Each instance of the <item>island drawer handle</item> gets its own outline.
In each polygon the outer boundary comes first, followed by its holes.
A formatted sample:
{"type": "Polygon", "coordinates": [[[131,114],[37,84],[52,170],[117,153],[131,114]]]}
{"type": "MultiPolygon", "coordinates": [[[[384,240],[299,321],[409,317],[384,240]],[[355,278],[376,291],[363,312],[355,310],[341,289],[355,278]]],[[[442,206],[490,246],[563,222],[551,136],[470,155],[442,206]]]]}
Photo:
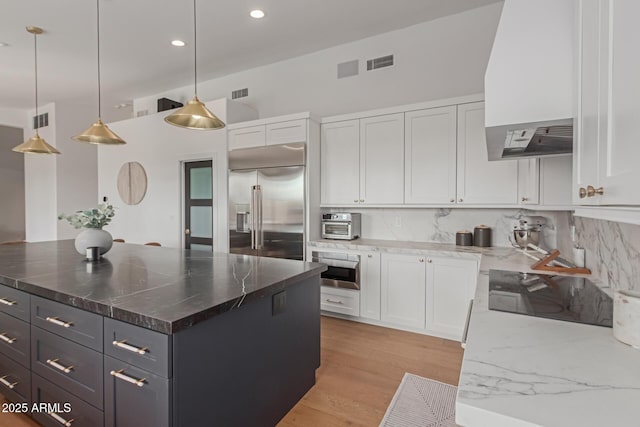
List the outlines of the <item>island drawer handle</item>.
{"type": "Polygon", "coordinates": [[[19,383],[17,382],[11,383],[5,379],[9,376],[7,375],[4,376],[0,377],[0,382],[10,389],[14,389],[14,387],[19,383]]]}
{"type": "Polygon", "coordinates": [[[66,367],[57,362],[60,359],[48,359],[47,358],[46,363],[55,368],[65,373],[69,373],[73,370],[73,366],[66,367]]]}
{"type": "Polygon", "coordinates": [[[127,344],[126,345],[126,340],[121,340],[119,341],[115,340],[111,343],[115,346],[141,355],[147,354],[148,348],[144,347],[141,348],[127,344]]]}
{"type": "Polygon", "coordinates": [[[340,305],[345,304],[341,301],[337,300],[326,299],[326,302],[337,304],[342,304],[340,305]]]}
{"type": "Polygon", "coordinates": [[[10,338],[6,336],[6,333],[0,333],[0,340],[1,340],[9,344],[13,344],[16,340],[16,338],[10,338]]]}
{"type": "Polygon", "coordinates": [[[127,375],[123,374],[124,370],[125,369],[120,369],[122,370],[114,371],[110,371],[110,375],[128,382],[138,386],[140,387],[144,386],[146,378],[138,379],[133,378],[127,375]]]}
{"type": "Polygon", "coordinates": [[[71,427],[72,423],[73,423],[74,419],[68,420],[68,421],[63,418],[56,413],[54,412],[48,412],[47,414],[59,423],[67,427],[71,427]]]}
{"type": "Polygon", "coordinates": [[[62,327],[68,328],[74,324],[71,322],[60,321],[58,317],[46,317],[46,321],[62,327]]]}
{"type": "Polygon", "coordinates": [[[4,298],[0,298],[0,303],[4,304],[5,305],[11,306],[16,305],[16,301],[11,301],[4,298]]]}

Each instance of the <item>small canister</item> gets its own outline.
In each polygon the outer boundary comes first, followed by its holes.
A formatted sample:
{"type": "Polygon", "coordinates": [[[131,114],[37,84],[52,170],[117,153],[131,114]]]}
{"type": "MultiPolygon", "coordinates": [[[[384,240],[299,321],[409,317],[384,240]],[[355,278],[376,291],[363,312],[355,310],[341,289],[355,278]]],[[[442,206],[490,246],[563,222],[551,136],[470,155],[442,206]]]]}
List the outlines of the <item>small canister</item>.
{"type": "Polygon", "coordinates": [[[485,225],[480,225],[474,228],[474,246],[481,247],[491,247],[491,228],[485,225]]]}
{"type": "Polygon", "coordinates": [[[459,246],[472,246],[473,244],[473,236],[471,232],[467,230],[461,230],[456,233],[456,245],[459,246]]]}

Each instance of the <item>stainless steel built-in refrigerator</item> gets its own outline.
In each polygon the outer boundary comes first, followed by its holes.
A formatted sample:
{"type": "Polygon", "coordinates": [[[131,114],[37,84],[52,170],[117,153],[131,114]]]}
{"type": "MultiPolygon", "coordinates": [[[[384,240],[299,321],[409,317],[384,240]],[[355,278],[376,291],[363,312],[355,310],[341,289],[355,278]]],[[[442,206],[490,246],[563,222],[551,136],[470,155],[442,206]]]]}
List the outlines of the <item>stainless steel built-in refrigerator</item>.
{"type": "Polygon", "coordinates": [[[229,152],[229,233],[231,253],[304,260],[305,160],[305,144],[285,144],[281,145],[235,150],[229,152]]]}

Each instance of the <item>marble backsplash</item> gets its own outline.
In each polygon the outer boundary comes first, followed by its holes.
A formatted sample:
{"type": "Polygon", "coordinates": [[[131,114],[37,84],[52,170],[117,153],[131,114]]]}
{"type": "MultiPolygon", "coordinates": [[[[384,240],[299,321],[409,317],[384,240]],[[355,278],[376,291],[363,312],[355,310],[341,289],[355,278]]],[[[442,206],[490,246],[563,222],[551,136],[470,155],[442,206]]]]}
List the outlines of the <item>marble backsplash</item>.
{"type": "Polygon", "coordinates": [[[509,239],[512,228],[512,222],[523,216],[536,215],[547,218],[547,227],[544,228],[542,245],[547,248],[572,248],[569,243],[570,217],[569,212],[535,211],[519,209],[391,209],[370,208],[366,209],[331,209],[331,212],[347,211],[361,213],[362,217],[362,238],[375,239],[426,242],[455,243],[455,235],[457,231],[466,229],[472,232],[475,226],[483,224],[492,228],[492,245],[503,247],[512,246],[509,239]]]}
{"type": "Polygon", "coordinates": [[[640,290],[640,226],[586,218],[575,217],[576,235],[576,243],[585,248],[586,266],[601,280],[615,289],[634,290],[640,290]]]}

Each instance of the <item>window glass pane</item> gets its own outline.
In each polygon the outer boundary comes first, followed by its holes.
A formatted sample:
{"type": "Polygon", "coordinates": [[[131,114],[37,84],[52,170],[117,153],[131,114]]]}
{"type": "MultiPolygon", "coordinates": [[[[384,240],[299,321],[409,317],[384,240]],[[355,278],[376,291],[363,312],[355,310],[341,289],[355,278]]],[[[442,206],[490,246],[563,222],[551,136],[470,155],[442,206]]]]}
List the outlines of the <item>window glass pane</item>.
{"type": "Polygon", "coordinates": [[[212,199],[212,167],[203,167],[201,168],[196,168],[190,169],[190,199],[212,199]]]}
{"type": "Polygon", "coordinates": [[[212,252],[213,251],[212,246],[208,245],[194,244],[190,244],[191,250],[196,250],[212,252]]]}
{"type": "Polygon", "coordinates": [[[191,237],[212,238],[212,207],[208,206],[192,206],[190,209],[191,219],[190,217],[191,237]]]}

